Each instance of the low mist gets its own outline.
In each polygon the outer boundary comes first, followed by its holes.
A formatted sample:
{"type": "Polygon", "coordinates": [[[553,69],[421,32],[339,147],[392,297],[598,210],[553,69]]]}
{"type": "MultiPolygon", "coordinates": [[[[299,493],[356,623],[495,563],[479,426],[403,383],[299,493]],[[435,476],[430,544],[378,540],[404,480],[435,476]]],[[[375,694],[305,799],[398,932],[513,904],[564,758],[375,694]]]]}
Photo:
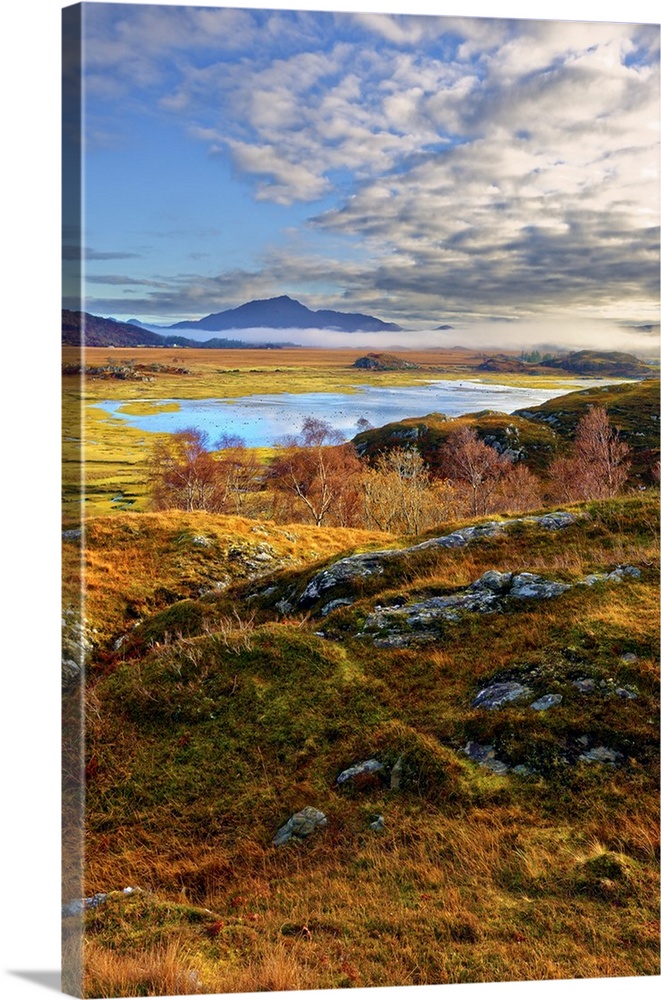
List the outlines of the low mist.
{"type": "MultiPolygon", "coordinates": [[[[303,347],[355,349],[359,351],[396,351],[451,348],[479,349],[491,353],[537,349],[542,352],[565,352],[579,350],[618,350],[649,358],[657,358],[659,353],[659,324],[623,326],[607,320],[572,321],[566,317],[556,319],[507,321],[479,321],[457,324],[445,330],[415,329],[396,332],[347,332],[324,329],[286,329],[258,328],[223,330],[217,332],[195,328],[179,330],[182,338],[203,342],[213,338],[241,340],[251,344],[278,343],[288,342],[303,347]]],[[[167,333],[162,327],[145,327],[161,334],[167,333]]],[[[167,331],[173,337],[174,331],[167,331]]]]}

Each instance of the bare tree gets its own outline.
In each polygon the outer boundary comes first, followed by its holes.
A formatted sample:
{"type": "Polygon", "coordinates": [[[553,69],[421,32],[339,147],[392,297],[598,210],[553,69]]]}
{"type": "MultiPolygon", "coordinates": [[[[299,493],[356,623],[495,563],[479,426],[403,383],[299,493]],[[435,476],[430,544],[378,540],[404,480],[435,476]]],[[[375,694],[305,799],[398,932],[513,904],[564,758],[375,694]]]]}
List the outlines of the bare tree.
{"type": "Polygon", "coordinates": [[[523,512],[538,508],[542,503],[542,490],[540,480],[528,468],[520,462],[515,462],[498,482],[492,496],[490,509],[496,511],[523,512]]]}
{"type": "Polygon", "coordinates": [[[152,507],[157,510],[176,508],[191,511],[201,510],[210,511],[222,510],[226,500],[226,491],[219,481],[217,465],[208,448],[208,434],[196,428],[187,428],[172,435],[168,441],[161,441],[153,448],[149,464],[149,479],[152,507]]]}
{"type": "Polygon", "coordinates": [[[453,492],[447,485],[431,478],[430,471],[417,449],[396,448],[379,456],[374,467],[364,471],[362,482],[366,526],[393,533],[417,535],[452,516],[454,500],[453,492]]]}
{"type": "Polygon", "coordinates": [[[235,435],[224,434],[214,447],[219,451],[217,461],[219,483],[222,483],[228,506],[233,508],[234,513],[238,515],[251,516],[255,513],[255,505],[261,485],[263,470],[253,450],[247,448],[243,439],[235,435]]]}
{"type": "Polygon", "coordinates": [[[441,449],[441,468],[445,477],[459,486],[463,485],[467,490],[470,498],[470,512],[475,515],[487,513],[489,506],[489,501],[499,481],[511,469],[511,461],[481,440],[474,429],[469,427],[463,427],[450,434],[441,449]]]}
{"type": "Polygon", "coordinates": [[[294,500],[294,506],[290,509],[294,517],[301,511],[318,526],[331,519],[338,523],[346,523],[349,493],[356,490],[356,482],[361,466],[351,445],[343,443],[342,435],[325,421],[310,417],[305,420],[300,435],[286,437],[279,445],[280,452],[276,457],[269,471],[269,479],[275,491],[294,500]]]}
{"type": "Polygon", "coordinates": [[[625,484],[631,464],[629,447],[612,427],[605,409],[601,407],[591,407],[578,423],[573,446],[569,456],[557,459],[549,468],[549,478],[554,496],[559,499],[570,500],[603,499],[615,496],[625,484]]]}

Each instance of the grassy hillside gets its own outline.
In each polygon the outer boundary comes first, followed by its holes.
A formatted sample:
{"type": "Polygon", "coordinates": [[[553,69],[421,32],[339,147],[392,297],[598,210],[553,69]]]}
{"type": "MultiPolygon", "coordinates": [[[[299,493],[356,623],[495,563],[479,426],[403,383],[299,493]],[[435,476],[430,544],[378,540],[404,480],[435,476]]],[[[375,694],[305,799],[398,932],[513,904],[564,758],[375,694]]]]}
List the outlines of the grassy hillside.
{"type": "Polygon", "coordinates": [[[353,440],[359,453],[373,459],[385,450],[415,444],[433,470],[439,463],[439,449],[453,431],[464,425],[473,427],[481,438],[502,450],[511,449],[535,472],[543,471],[557,454],[565,450],[573,437],[580,418],[593,406],[600,406],[606,410],[613,426],[619,430],[633,451],[632,482],[639,476],[648,481],[650,470],[659,456],[659,402],[660,384],[657,378],[639,382],[588,388],[558,396],[538,406],[517,410],[512,415],[491,411],[484,411],[450,419],[441,414],[430,414],[421,418],[411,418],[359,433],[353,440]]]}
{"type": "MultiPolygon", "coordinates": [[[[384,536],[377,532],[337,528],[317,529],[309,525],[275,525],[232,516],[171,511],[146,514],[119,513],[88,519],[86,523],[84,568],[86,595],[85,613],[91,634],[98,649],[107,649],[108,643],[136,625],[144,616],[162,611],[177,601],[218,593],[237,580],[247,580],[280,569],[327,558],[356,547],[383,544],[384,536]]],[[[65,606],[78,606],[81,582],[80,540],[77,529],[65,529],[63,544],[63,596],[65,606]]]]}
{"type": "Polygon", "coordinates": [[[441,414],[432,413],[420,418],[409,418],[359,433],[353,440],[359,454],[373,460],[382,452],[395,448],[415,445],[433,471],[439,467],[439,450],[452,432],[463,426],[473,427],[481,438],[492,444],[497,443],[501,449],[514,449],[535,472],[545,468],[555,455],[560,444],[553,430],[542,422],[534,422],[519,416],[493,411],[482,411],[450,419],[441,414]]]}
{"type": "Polygon", "coordinates": [[[640,382],[582,389],[551,399],[540,405],[516,411],[517,415],[525,415],[526,419],[544,423],[563,437],[570,438],[574,435],[578,422],[591,406],[599,406],[605,409],[611,421],[634,448],[659,448],[659,406],[660,384],[659,379],[648,379],[640,382]]]}
{"type": "MultiPolygon", "coordinates": [[[[521,518],[493,534],[465,533],[462,547],[431,545],[384,556],[370,574],[341,575],[336,556],[352,547],[389,549],[379,537],[303,536],[291,542],[284,529],[265,526],[279,560],[266,578],[232,580],[223,591],[185,601],[186,630],[165,629],[161,612],[143,621],[141,637],[88,685],[86,894],[138,887],[138,892],[114,894],[86,911],[87,995],[145,995],[658,974],[658,499],[650,493],[576,507],[560,528],[521,518]],[[462,593],[488,570],[534,573],[570,587],[556,597],[503,601],[491,614],[467,610],[410,632],[405,646],[388,645],[369,625],[369,617],[462,593]],[[323,811],[328,822],[301,842],[275,847],[272,839],[291,815],[308,806],[323,811]],[[473,705],[478,692],[496,683],[524,685],[530,696],[492,710],[473,705]],[[346,602],[330,611],[323,596],[305,601],[324,570],[338,581],[329,594],[346,602]],[[337,785],[341,771],[368,758],[380,762],[381,771],[337,785]],[[548,710],[533,710],[531,698],[559,696],[548,710]]],[[[220,520],[170,515],[138,516],[91,523],[88,541],[99,578],[139,523],[154,535],[135,536],[136,557],[122,579],[151,577],[145,554],[163,550],[158,576],[166,581],[183,558],[188,578],[203,581],[213,561],[226,568],[226,556],[209,556],[177,541],[199,531],[221,547],[220,520]]],[[[435,535],[463,528],[446,524],[435,535]]]]}
{"type": "Polygon", "coordinates": [[[652,372],[651,367],[628,353],[616,351],[605,351],[581,350],[557,359],[551,359],[544,363],[550,368],[557,368],[578,374],[585,374],[602,378],[648,378],[652,372]]]}
{"type": "Polygon", "coordinates": [[[660,383],[658,379],[647,379],[641,382],[579,390],[547,401],[539,406],[516,411],[517,415],[550,428],[565,442],[573,438],[578,422],[591,406],[599,406],[605,409],[613,426],[617,429],[632,451],[632,479],[641,478],[645,481],[650,480],[650,471],[659,459],[659,435],[660,383]]]}

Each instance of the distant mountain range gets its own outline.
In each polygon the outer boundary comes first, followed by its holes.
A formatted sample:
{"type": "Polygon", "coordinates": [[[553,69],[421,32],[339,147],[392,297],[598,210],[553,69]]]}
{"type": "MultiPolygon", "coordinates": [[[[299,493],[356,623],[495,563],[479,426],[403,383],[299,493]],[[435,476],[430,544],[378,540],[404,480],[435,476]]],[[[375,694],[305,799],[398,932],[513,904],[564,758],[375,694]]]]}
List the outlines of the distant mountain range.
{"type": "Polygon", "coordinates": [[[172,325],[168,329],[199,329],[213,331],[253,328],[280,329],[326,329],[345,332],[356,332],[401,331],[401,327],[394,323],[386,323],[375,317],[358,313],[347,313],[331,310],[311,310],[291,297],[284,295],[264,300],[253,300],[236,308],[209,315],[197,321],[183,321],[172,325]]]}
{"type": "Polygon", "coordinates": [[[85,344],[89,347],[180,347],[216,349],[221,348],[247,349],[292,347],[297,345],[291,342],[271,342],[249,343],[243,340],[214,337],[202,342],[179,335],[169,335],[156,333],[136,321],[124,323],[90,314],[62,309],[62,345],[79,346],[81,343],[83,323],[85,334],[85,344]]]}

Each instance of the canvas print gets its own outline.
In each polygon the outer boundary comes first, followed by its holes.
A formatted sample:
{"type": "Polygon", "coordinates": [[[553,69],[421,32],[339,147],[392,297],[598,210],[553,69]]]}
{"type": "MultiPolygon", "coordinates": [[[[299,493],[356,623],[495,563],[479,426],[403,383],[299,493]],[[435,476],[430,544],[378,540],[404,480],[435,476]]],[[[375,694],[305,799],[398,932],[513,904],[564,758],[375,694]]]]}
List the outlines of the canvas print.
{"type": "Polygon", "coordinates": [[[659,25],[87,2],[63,11],[63,900],[64,989],[84,997],[163,996],[658,975],[659,25]]]}

